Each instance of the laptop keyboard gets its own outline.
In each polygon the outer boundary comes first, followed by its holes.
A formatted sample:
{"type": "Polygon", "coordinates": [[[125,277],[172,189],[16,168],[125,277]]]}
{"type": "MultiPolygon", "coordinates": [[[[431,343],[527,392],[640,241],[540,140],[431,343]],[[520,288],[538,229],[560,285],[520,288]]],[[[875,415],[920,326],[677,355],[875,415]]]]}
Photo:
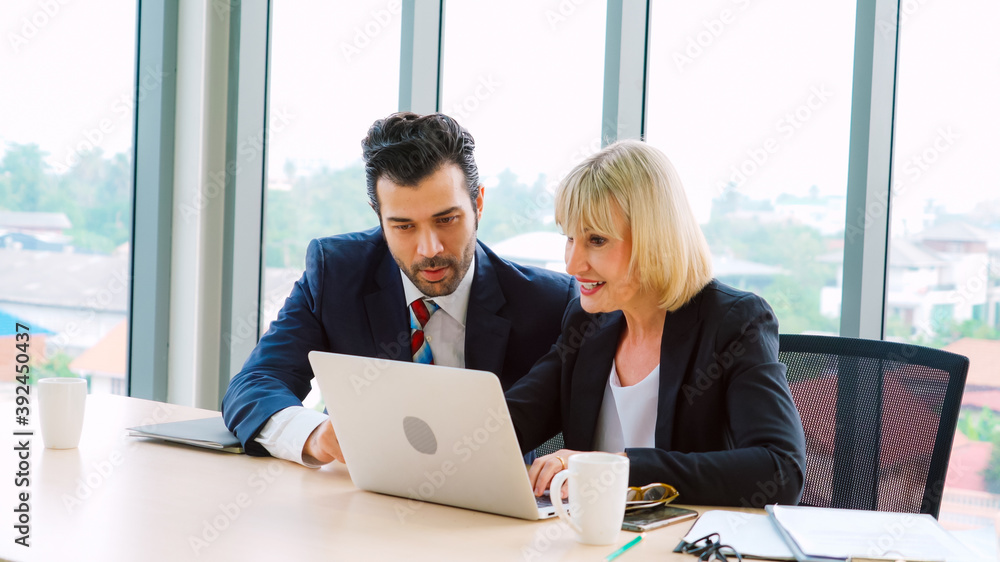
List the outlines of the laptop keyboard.
{"type": "MultiPolygon", "coordinates": [[[[541,508],[545,508],[552,507],[552,503],[549,495],[546,491],[546,493],[540,497],[536,497],[536,501],[537,507],[541,508]]],[[[563,499],[562,502],[564,506],[568,506],[570,500],[566,499],[563,499]]]]}

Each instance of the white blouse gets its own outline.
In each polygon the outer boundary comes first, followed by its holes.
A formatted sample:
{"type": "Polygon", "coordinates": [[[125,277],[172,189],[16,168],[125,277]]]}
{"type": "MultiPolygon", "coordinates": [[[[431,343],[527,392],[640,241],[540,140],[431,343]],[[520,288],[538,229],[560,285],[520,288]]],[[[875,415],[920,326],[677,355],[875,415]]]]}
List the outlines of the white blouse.
{"type": "Polygon", "coordinates": [[[660,368],[658,364],[641,382],[631,386],[622,386],[613,360],[609,378],[605,390],[602,404],[598,419],[595,440],[595,449],[608,452],[621,452],[628,448],[655,446],[655,429],[656,423],[660,368]]]}

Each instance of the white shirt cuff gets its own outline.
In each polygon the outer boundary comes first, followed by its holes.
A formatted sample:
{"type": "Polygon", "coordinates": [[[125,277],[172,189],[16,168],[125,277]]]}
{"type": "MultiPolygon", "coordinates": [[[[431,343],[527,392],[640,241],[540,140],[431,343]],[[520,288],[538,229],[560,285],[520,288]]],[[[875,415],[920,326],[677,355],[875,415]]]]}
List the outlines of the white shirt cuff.
{"type": "Polygon", "coordinates": [[[262,446],[274,457],[295,462],[310,468],[316,468],[323,465],[317,459],[304,454],[304,446],[312,432],[322,423],[328,419],[328,415],[300,406],[292,406],[279,411],[270,418],[254,440],[262,446]]]}

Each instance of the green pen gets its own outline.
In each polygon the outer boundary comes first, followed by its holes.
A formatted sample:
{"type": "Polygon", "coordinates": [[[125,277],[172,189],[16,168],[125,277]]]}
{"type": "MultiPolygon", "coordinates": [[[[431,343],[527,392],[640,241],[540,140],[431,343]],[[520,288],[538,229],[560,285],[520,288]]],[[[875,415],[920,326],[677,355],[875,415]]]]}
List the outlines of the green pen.
{"type": "Polygon", "coordinates": [[[610,562],[626,552],[630,549],[636,545],[644,538],[641,534],[617,550],[605,557],[605,560],[610,562]]]}

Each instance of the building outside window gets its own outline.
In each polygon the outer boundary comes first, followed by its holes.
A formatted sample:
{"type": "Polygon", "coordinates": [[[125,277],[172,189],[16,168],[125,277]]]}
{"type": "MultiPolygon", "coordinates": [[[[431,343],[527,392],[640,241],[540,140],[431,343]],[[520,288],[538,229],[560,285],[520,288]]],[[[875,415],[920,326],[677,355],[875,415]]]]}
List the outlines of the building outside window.
{"type": "MultiPolygon", "coordinates": [[[[13,386],[13,356],[9,355],[17,323],[30,327],[31,380],[52,376],[80,376],[88,379],[91,392],[127,394],[127,311],[130,286],[131,185],[133,114],[135,99],[136,1],[114,0],[94,9],[70,3],[17,1],[0,3],[0,22],[4,22],[4,41],[0,51],[0,65],[5,75],[19,78],[0,81],[0,187],[0,386],[13,386]]],[[[142,88],[158,88],[162,69],[139,69],[142,88]]]]}

